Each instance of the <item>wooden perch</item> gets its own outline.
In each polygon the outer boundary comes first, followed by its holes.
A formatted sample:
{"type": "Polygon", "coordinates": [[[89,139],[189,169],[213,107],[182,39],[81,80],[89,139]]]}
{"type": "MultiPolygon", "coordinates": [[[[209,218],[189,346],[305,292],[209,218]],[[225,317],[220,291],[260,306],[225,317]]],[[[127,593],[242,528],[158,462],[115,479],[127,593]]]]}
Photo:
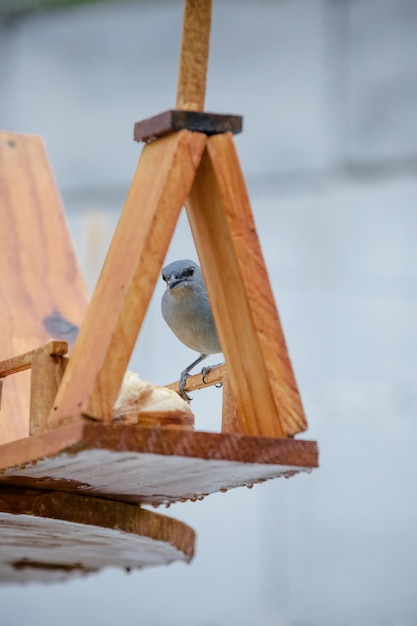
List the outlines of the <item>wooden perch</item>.
{"type": "MultiPolygon", "coordinates": [[[[204,381],[203,381],[201,373],[193,375],[188,377],[185,388],[187,392],[222,383],[224,375],[226,371],[226,365],[222,364],[211,368],[204,381]]],[[[166,387],[178,393],[179,393],[179,381],[177,381],[166,385],[166,387]]]]}

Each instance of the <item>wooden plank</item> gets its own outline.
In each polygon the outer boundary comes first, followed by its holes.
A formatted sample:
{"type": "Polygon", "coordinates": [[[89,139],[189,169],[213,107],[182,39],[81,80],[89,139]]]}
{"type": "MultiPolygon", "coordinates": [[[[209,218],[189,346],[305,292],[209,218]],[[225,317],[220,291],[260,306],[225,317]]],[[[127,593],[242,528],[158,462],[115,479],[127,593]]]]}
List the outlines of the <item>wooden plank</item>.
{"type": "Polygon", "coordinates": [[[187,205],[187,212],[206,282],[215,320],[228,369],[242,431],[246,434],[273,437],[287,436],[306,429],[307,424],[286,346],[255,227],[244,179],[231,134],[210,136],[193,185],[187,205]]]}
{"type": "Polygon", "coordinates": [[[202,111],[204,107],[208,61],[212,6],[212,0],[185,0],[184,5],[180,60],[177,88],[176,109],[202,111]]]}
{"type": "Polygon", "coordinates": [[[242,129],[243,118],[241,116],[225,114],[219,114],[195,111],[177,110],[169,110],[136,123],[134,127],[134,140],[146,142],[175,131],[185,129],[210,135],[227,132],[231,132],[234,134],[240,133],[242,129]]]}
{"type": "Polygon", "coordinates": [[[179,560],[189,562],[194,555],[195,533],[189,526],[175,519],[142,509],[134,505],[72,494],[4,486],[0,487],[0,583],[23,582],[55,582],[75,576],[85,575],[109,566],[130,569],[166,564],[179,560]]]}
{"type": "MultiPolygon", "coordinates": [[[[0,302],[0,360],[31,351],[49,340],[62,338],[59,333],[51,332],[48,322],[54,312],[74,327],[81,324],[88,301],[85,287],[68,232],[60,197],[41,138],[8,132],[0,132],[0,271],[1,279],[0,302]]],[[[30,372],[23,372],[4,380],[0,427],[0,442],[10,441],[29,435],[30,372]]],[[[74,339],[70,336],[70,350],[74,339]]]]}
{"type": "Polygon", "coordinates": [[[87,312],[57,396],[54,413],[49,423],[54,424],[81,414],[87,415],[110,422],[112,418],[112,409],[157,280],[181,209],[188,194],[206,142],[205,135],[184,130],[144,146],[128,196],[90,305],[87,312]]]}
{"type": "Polygon", "coordinates": [[[171,430],[124,425],[107,425],[89,420],[83,420],[27,439],[0,446],[0,483],[69,491],[135,503],[164,504],[190,499],[195,500],[209,494],[282,476],[288,477],[300,472],[309,471],[318,466],[318,451],[316,442],[284,438],[247,437],[237,434],[225,434],[171,430]]]}

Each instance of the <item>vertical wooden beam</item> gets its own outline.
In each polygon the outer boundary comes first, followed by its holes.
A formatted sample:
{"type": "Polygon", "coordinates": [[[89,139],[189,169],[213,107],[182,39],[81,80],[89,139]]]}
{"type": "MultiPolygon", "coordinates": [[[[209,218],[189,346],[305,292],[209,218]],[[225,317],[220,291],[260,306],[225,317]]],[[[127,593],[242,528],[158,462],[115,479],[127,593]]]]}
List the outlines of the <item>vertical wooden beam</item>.
{"type": "Polygon", "coordinates": [[[30,426],[30,435],[47,431],[47,422],[51,411],[68,362],[68,359],[61,354],[59,355],[52,353],[49,344],[38,350],[32,357],[31,374],[30,426]]]}
{"type": "Polygon", "coordinates": [[[241,433],[241,425],[238,418],[236,401],[234,397],[229,375],[227,371],[224,372],[222,381],[223,389],[222,416],[222,426],[221,433],[241,433]]]}
{"type": "Polygon", "coordinates": [[[204,107],[209,50],[209,45],[211,22],[212,0],[184,0],[184,7],[180,62],[177,90],[176,109],[202,111],[204,107]]]}
{"type": "Polygon", "coordinates": [[[94,294],[83,323],[56,399],[55,407],[50,419],[51,425],[59,423],[80,414],[87,415],[110,422],[115,401],[139,331],[143,321],[181,209],[189,192],[206,143],[206,135],[184,130],[146,145],[143,149],[131,187],[94,294]]]}
{"type": "Polygon", "coordinates": [[[231,134],[210,136],[186,206],[189,219],[204,275],[229,374],[242,432],[248,435],[279,437],[287,435],[289,429],[283,424],[290,422],[290,430],[298,432],[306,429],[306,421],[286,346],[256,231],[244,180],[231,134]]]}

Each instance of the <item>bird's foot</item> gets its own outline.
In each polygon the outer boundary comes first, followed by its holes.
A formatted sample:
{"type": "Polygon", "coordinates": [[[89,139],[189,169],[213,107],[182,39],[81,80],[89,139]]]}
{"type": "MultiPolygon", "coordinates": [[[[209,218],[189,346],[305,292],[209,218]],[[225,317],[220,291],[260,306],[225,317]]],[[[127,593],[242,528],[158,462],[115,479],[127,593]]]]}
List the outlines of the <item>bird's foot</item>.
{"type": "MultiPolygon", "coordinates": [[[[212,366],[206,366],[201,369],[202,380],[204,384],[208,384],[207,383],[206,379],[211,370],[220,365],[223,365],[223,363],[220,364],[212,366]]],[[[220,383],[215,384],[215,387],[220,388],[224,385],[220,381],[220,383]]]]}
{"type": "Polygon", "coordinates": [[[211,370],[212,370],[213,366],[206,366],[201,369],[202,380],[205,385],[206,383],[206,378],[211,370]]]}
{"type": "Polygon", "coordinates": [[[185,389],[186,384],[187,380],[190,375],[187,369],[180,373],[179,386],[179,392],[181,397],[188,402],[192,401],[192,397],[188,395],[185,389]]]}

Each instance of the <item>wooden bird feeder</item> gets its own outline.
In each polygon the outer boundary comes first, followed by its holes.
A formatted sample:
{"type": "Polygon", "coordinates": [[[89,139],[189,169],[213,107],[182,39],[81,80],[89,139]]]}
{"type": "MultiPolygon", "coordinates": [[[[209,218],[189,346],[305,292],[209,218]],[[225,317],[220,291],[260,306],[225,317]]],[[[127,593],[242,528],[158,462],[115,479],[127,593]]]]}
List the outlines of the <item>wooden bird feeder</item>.
{"type": "MultiPolygon", "coordinates": [[[[65,224],[59,198],[40,139],[6,132],[0,134],[0,207],[2,218],[2,287],[0,291],[0,312],[2,319],[0,382],[4,381],[0,417],[0,526],[4,516],[30,515],[34,526],[66,519],[77,526],[73,536],[85,525],[89,501],[100,502],[94,524],[105,533],[115,531],[118,515],[125,516],[127,537],[132,528],[144,537],[148,552],[157,551],[159,562],[192,557],[192,530],[171,518],[160,537],[153,530],[163,526],[160,514],[152,521],[152,513],[130,506],[139,503],[164,504],[203,497],[214,492],[313,469],[318,466],[317,443],[293,438],[308,427],[264,263],[243,176],[232,136],[241,130],[241,117],[204,113],[204,105],[212,0],[186,0],[184,15],[176,109],[135,124],[134,137],[145,144],[97,286],[89,304],[65,224]],[[223,422],[221,434],[112,423],[112,410],[181,210],[185,206],[207,286],[226,364],[210,372],[207,384],[223,383],[223,422]],[[79,516],[73,519],[77,498],[84,502],[79,516]],[[141,525],[134,516],[148,515],[141,525]]],[[[188,389],[203,387],[200,374],[188,379],[188,389]]],[[[23,556],[12,571],[24,571],[23,556]]],[[[96,569],[100,563],[93,561],[83,569],[96,569]]],[[[142,556],[145,564],[153,560],[149,553],[142,556]]],[[[118,562],[114,552],[107,560],[118,562]]],[[[11,518],[7,524],[18,532],[11,518]]]]}

